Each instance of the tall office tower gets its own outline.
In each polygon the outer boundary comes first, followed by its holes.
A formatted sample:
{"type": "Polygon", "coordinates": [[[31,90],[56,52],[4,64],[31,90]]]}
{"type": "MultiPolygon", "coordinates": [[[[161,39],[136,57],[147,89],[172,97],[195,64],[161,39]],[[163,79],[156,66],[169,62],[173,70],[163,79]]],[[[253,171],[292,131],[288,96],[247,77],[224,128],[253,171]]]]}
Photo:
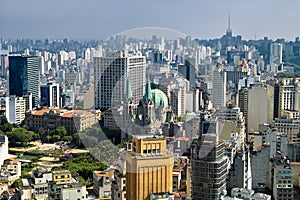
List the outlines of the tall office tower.
{"type": "Polygon", "coordinates": [[[226,106],[226,71],[224,71],[222,66],[217,66],[215,70],[213,71],[213,75],[212,79],[213,83],[212,92],[212,99],[213,107],[217,109],[226,106]]]}
{"type": "Polygon", "coordinates": [[[274,93],[274,118],[278,118],[282,116],[284,116],[283,115],[284,110],[295,110],[299,111],[300,109],[300,78],[281,78],[275,86],[274,93]]]}
{"type": "Polygon", "coordinates": [[[259,84],[252,84],[248,90],[248,109],[247,114],[248,112],[247,118],[248,122],[247,124],[248,132],[259,132],[259,124],[268,123],[272,123],[273,117],[273,111],[274,91],[273,87],[269,85],[259,84]]]}
{"type": "Polygon", "coordinates": [[[242,87],[239,91],[238,96],[239,94],[238,99],[238,105],[240,108],[241,112],[243,112],[243,115],[245,119],[246,128],[247,128],[248,120],[248,88],[246,87],[242,87]]]}
{"type": "Polygon", "coordinates": [[[105,57],[94,57],[94,69],[95,91],[95,108],[99,109],[107,109],[111,107],[114,103],[122,103],[125,99],[125,94],[127,75],[131,82],[131,87],[132,95],[134,103],[138,103],[139,100],[143,97],[146,80],[146,62],[144,56],[132,55],[125,51],[120,51],[116,52],[107,53],[105,57]]]}
{"type": "Polygon", "coordinates": [[[7,50],[1,50],[0,48],[0,75],[6,77],[7,75],[7,70],[9,65],[8,62],[9,51],[7,50]]]}
{"type": "Polygon", "coordinates": [[[192,60],[192,58],[187,58],[184,65],[178,65],[178,71],[180,74],[181,75],[186,79],[190,81],[191,86],[195,86],[196,84],[195,80],[196,76],[195,61],[192,60]]]}
{"type": "Polygon", "coordinates": [[[189,35],[185,37],[185,45],[188,49],[189,48],[192,46],[192,39],[190,35],[189,35]]]}
{"type": "Polygon", "coordinates": [[[270,54],[270,63],[272,63],[281,64],[282,62],[282,54],[283,48],[282,44],[278,43],[273,43],[272,45],[271,43],[270,54]]]}
{"type": "Polygon", "coordinates": [[[15,95],[19,97],[30,94],[31,92],[32,96],[32,103],[33,107],[37,107],[39,104],[39,57],[33,56],[10,56],[9,59],[9,95],[15,95]]]}
{"type": "Polygon", "coordinates": [[[24,98],[23,97],[9,96],[10,97],[6,97],[6,117],[9,123],[12,123],[21,124],[21,123],[25,118],[25,111],[26,105],[25,107],[26,102],[24,98]]]}
{"type": "Polygon", "coordinates": [[[46,85],[41,85],[40,89],[41,97],[41,101],[40,103],[41,107],[60,107],[60,91],[59,84],[49,83],[46,85]]]}
{"type": "Polygon", "coordinates": [[[167,151],[166,143],[166,139],[160,136],[147,134],[149,135],[140,135],[132,137],[132,150],[127,152],[126,157],[126,199],[135,200],[150,200],[150,195],[156,194],[158,193],[167,195],[171,193],[173,185],[172,180],[173,161],[173,157],[171,153],[167,151]]]}
{"type": "Polygon", "coordinates": [[[199,200],[216,200],[221,198],[221,196],[226,194],[226,186],[228,158],[225,154],[225,143],[219,140],[215,133],[208,133],[203,135],[200,139],[194,141],[192,145],[192,157],[191,161],[192,165],[192,198],[199,200]]]}

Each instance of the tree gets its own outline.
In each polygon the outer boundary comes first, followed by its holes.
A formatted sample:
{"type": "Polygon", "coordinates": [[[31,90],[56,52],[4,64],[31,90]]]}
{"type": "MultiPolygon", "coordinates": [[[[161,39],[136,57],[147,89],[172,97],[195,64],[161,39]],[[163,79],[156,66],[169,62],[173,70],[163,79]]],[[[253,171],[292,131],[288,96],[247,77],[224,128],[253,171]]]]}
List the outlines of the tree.
{"type": "Polygon", "coordinates": [[[61,139],[66,142],[70,142],[72,140],[72,136],[65,136],[61,139]]]}
{"type": "Polygon", "coordinates": [[[50,138],[50,142],[56,142],[60,140],[61,138],[61,136],[59,135],[54,135],[50,138]]]}
{"type": "Polygon", "coordinates": [[[4,125],[8,123],[7,118],[5,116],[1,116],[3,117],[0,117],[0,125],[4,125]]]}
{"type": "Polygon", "coordinates": [[[17,144],[21,144],[22,146],[26,146],[28,142],[32,140],[32,134],[27,132],[30,132],[25,129],[21,128],[16,128],[18,129],[14,129],[14,131],[10,132],[7,133],[7,135],[11,145],[15,146],[17,144]]]}
{"type": "Polygon", "coordinates": [[[65,127],[63,126],[59,126],[57,129],[56,127],[55,134],[61,136],[59,137],[63,137],[67,135],[67,131],[65,127]]]}
{"type": "Polygon", "coordinates": [[[10,145],[14,146],[16,145],[27,146],[27,143],[33,140],[39,139],[38,138],[38,134],[31,131],[29,131],[23,128],[14,128],[14,130],[6,133],[10,142],[10,145]]]}

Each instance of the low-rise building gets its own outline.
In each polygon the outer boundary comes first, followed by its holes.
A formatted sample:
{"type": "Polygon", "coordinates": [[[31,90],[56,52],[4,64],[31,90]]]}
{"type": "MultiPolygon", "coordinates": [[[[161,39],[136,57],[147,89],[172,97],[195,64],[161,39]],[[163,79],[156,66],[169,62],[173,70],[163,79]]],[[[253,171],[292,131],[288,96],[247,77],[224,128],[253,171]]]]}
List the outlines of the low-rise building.
{"type": "Polygon", "coordinates": [[[33,169],[32,175],[31,177],[26,179],[22,179],[22,192],[21,199],[24,200],[36,199],[41,200],[48,200],[48,183],[53,180],[52,179],[52,173],[46,168],[44,168],[40,167],[34,170],[33,169]]]}
{"type": "Polygon", "coordinates": [[[20,178],[21,174],[21,162],[17,159],[12,158],[4,160],[4,164],[1,166],[0,181],[0,182],[7,183],[8,183],[9,186],[16,180],[20,178]]]}
{"type": "Polygon", "coordinates": [[[112,182],[114,177],[114,171],[94,171],[93,174],[93,188],[95,193],[100,200],[110,200],[112,196],[111,190],[112,186],[112,182]]]}
{"type": "Polygon", "coordinates": [[[53,171],[52,174],[52,179],[54,183],[58,184],[62,184],[71,183],[72,179],[72,176],[70,171],[68,170],[62,170],[58,171],[53,171]]]}
{"type": "Polygon", "coordinates": [[[48,200],[58,200],[56,199],[65,200],[83,200],[87,199],[88,194],[86,190],[86,186],[83,184],[79,182],[75,182],[66,184],[57,184],[54,182],[50,182],[49,184],[49,188],[48,192],[49,196],[48,195],[48,200]]]}
{"type": "Polygon", "coordinates": [[[94,113],[83,110],[69,110],[50,108],[39,110],[26,113],[25,124],[34,131],[38,132],[39,128],[43,128],[46,130],[53,130],[60,126],[64,126],[69,133],[74,133],[82,131],[95,125],[97,121],[94,113]]]}
{"type": "MultiPolygon", "coordinates": [[[[237,200],[243,199],[248,200],[271,200],[271,195],[269,195],[262,193],[255,193],[254,190],[247,189],[243,188],[233,188],[231,191],[231,195],[232,199],[237,200]]],[[[228,200],[230,199],[229,197],[228,200]]],[[[225,199],[227,199],[226,197],[225,199]]]]}

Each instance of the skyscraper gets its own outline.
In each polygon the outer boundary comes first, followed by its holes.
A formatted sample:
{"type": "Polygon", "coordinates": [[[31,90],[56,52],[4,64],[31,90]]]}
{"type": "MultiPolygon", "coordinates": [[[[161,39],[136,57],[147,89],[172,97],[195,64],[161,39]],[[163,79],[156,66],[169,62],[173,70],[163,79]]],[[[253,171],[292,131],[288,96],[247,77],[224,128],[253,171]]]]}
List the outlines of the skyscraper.
{"type": "Polygon", "coordinates": [[[39,104],[39,57],[35,56],[10,56],[9,59],[9,95],[15,95],[19,97],[27,95],[31,93],[32,95],[32,103],[33,107],[37,107],[39,104]]]}
{"type": "Polygon", "coordinates": [[[268,123],[272,123],[274,110],[273,101],[274,103],[274,89],[273,87],[269,85],[259,84],[252,84],[248,90],[248,97],[247,124],[248,132],[259,132],[259,124],[268,123]]]}
{"type": "Polygon", "coordinates": [[[150,200],[150,195],[159,193],[160,194],[170,194],[172,191],[172,179],[173,161],[173,157],[171,153],[169,153],[166,147],[166,139],[160,136],[152,135],[140,135],[132,137],[132,151],[128,151],[126,155],[126,199],[135,200],[150,200]]]}
{"type": "Polygon", "coordinates": [[[248,88],[246,87],[242,87],[239,91],[238,105],[243,113],[243,115],[245,119],[246,127],[248,123],[248,88]]]}
{"type": "Polygon", "coordinates": [[[282,56],[283,48],[282,44],[278,43],[273,43],[272,45],[271,43],[270,56],[270,63],[272,63],[281,64],[282,62],[282,56]]]}
{"type": "Polygon", "coordinates": [[[144,56],[135,55],[131,55],[124,51],[115,52],[107,53],[106,57],[94,57],[94,67],[95,89],[95,108],[106,109],[110,108],[114,103],[119,103],[125,100],[125,96],[126,84],[127,76],[129,76],[131,83],[131,89],[132,93],[133,101],[136,102],[142,98],[144,93],[144,89],[146,81],[146,62],[144,56]]]}
{"type": "Polygon", "coordinates": [[[199,200],[215,200],[220,199],[221,195],[226,195],[226,187],[227,169],[228,159],[225,154],[225,143],[218,139],[217,135],[213,133],[208,133],[193,142],[192,147],[192,198],[199,200]]]}
{"type": "Polygon", "coordinates": [[[217,109],[226,106],[226,71],[224,71],[222,66],[217,66],[215,70],[214,69],[213,74],[212,81],[213,79],[212,95],[212,99],[213,107],[217,109]]]}
{"type": "Polygon", "coordinates": [[[8,59],[9,51],[7,50],[0,50],[0,74],[1,76],[5,76],[6,78],[8,66],[8,59]]]}
{"type": "Polygon", "coordinates": [[[41,106],[52,107],[59,107],[60,105],[60,91],[59,84],[49,83],[46,85],[42,85],[40,89],[41,91],[41,106]]]}

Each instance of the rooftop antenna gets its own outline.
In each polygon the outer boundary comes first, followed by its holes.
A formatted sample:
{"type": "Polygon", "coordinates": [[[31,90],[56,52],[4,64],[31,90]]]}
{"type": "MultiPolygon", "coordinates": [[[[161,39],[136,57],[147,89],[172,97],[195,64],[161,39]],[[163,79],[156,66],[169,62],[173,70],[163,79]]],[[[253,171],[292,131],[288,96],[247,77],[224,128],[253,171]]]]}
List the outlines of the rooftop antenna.
{"type": "Polygon", "coordinates": [[[231,27],[230,20],[230,12],[228,15],[228,30],[230,30],[230,25],[231,27]]]}

